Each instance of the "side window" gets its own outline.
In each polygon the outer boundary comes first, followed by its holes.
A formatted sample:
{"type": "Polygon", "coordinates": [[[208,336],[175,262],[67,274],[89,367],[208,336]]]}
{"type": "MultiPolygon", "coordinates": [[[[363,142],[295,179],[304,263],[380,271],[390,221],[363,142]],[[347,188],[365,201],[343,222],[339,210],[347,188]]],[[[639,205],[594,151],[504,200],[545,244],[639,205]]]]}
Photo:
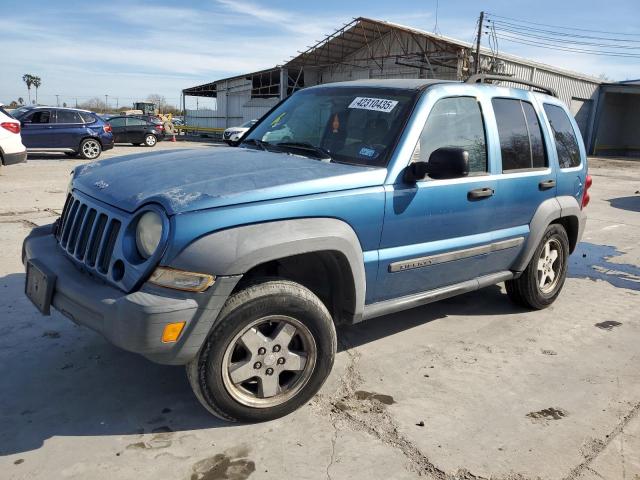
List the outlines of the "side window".
{"type": "Polygon", "coordinates": [[[56,123],[63,124],[70,124],[83,123],[78,113],[73,111],[67,110],[57,110],[56,123]]]}
{"type": "Polygon", "coordinates": [[[50,111],[39,110],[35,112],[27,119],[27,120],[35,124],[45,124],[50,123],[50,118],[51,116],[50,111]]]}
{"type": "Polygon", "coordinates": [[[144,120],[140,119],[133,118],[129,118],[128,120],[127,118],[127,125],[130,126],[140,126],[147,125],[148,122],[144,120]]]}
{"type": "Polygon", "coordinates": [[[540,123],[534,108],[530,103],[518,99],[494,98],[492,102],[496,118],[501,149],[502,165],[502,171],[542,168],[549,166],[544,145],[540,123]]]}
{"type": "Polygon", "coordinates": [[[419,146],[419,157],[421,161],[427,162],[434,151],[443,147],[453,147],[465,149],[469,154],[469,164],[470,174],[479,174],[488,172],[487,165],[486,138],[482,113],[477,99],[473,97],[453,97],[442,99],[436,102],[430,113],[420,137],[419,146]]]}
{"type": "Polygon", "coordinates": [[[544,108],[554,134],[556,147],[560,168],[569,168],[579,166],[581,162],[578,144],[573,127],[565,111],[560,107],[548,104],[544,104],[544,108]]]}
{"type": "Polygon", "coordinates": [[[121,117],[116,117],[118,118],[113,118],[108,121],[109,124],[113,127],[124,127],[125,125],[125,118],[121,117]]]}
{"type": "Polygon", "coordinates": [[[95,118],[92,114],[85,112],[79,112],[79,114],[84,122],[88,124],[93,123],[97,120],[95,118]]]}

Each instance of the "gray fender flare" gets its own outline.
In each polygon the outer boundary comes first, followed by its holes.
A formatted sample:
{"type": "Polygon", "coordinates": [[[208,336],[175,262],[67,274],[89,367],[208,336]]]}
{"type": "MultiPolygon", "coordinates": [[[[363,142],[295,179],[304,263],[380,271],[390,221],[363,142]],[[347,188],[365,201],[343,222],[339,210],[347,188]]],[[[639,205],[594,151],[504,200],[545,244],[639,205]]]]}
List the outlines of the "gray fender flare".
{"type": "Polygon", "coordinates": [[[530,233],[520,254],[514,262],[512,269],[517,272],[521,272],[525,270],[542,238],[547,227],[556,220],[565,217],[576,217],[579,225],[577,241],[579,241],[584,230],[585,222],[586,218],[577,201],[573,196],[560,196],[548,199],[541,203],[533,217],[530,223],[530,233]]]}
{"type": "Polygon", "coordinates": [[[222,276],[242,275],[254,267],[266,262],[300,254],[323,251],[336,251],[342,253],[348,262],[353,278],[355,289],[354,316],[360,318],[364,308],[366,288],[366,281],[362,248],[354,230],[346,223],[340,220],[329,218],[308,218],[287,220],[243,226],[212,233],[200,238],[189,245],[170,262],[171,267],[222,276]]]}

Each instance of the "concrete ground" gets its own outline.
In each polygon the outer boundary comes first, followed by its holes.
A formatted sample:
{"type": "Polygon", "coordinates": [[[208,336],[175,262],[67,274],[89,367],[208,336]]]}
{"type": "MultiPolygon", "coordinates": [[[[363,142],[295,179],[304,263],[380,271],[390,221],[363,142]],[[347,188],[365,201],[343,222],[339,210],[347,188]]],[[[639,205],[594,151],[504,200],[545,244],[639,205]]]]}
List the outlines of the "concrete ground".
{"type": "MultiPolygon", "coordinates": [[[[0,477],[14,479],[287,479],[409,479],[419,477],[438,479],[640,479],[640,196],[640,162],[592,160],[593,185],[587,230],[582,242],[570,259],[570,276],[558,301],[547,310],[529,313],[510,304],[501,285],[340,330],[340,348],[333,373],[319,394],[305,407],[281,420],[255,425],[233,425],[211,418],[193,397],[182,368],[156,365],[111,346],[96,333],[74,325],[58,313],[42,318],[23,294],[24,273],[20,260],[21,241],[33,226],[50,222],[61,208],[70,168],[83,162],[53,155],[30,158],[28,163],[2,169],[0,176],[0,461],[0,477]]],[[[119,147],[105,156],[140,151],[132,147],[119,147]]],[[[184,144],[163,144],[156,148],[182,148],[184,144]]],[[[194,148],[216,148],[200,142],[194,148]]]]}

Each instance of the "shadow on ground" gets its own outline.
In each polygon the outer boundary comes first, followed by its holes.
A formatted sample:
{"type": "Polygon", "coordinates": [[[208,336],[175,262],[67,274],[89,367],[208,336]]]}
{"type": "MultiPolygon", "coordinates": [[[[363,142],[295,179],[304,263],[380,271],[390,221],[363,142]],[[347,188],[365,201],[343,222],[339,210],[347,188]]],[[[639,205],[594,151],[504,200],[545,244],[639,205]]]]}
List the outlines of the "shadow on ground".
{"type": "Polygon", "coordinates": [[[622,197],[610,199],[608,201],[612,207],[616,208],[630,211],[635,212],[640,212],[640,195],[636,195],[632,196],[622,197]]]}
{"type": "MultiPolygon", "coordinates": [[[[24,274],[11,274],[0,279],[0,290],[3,294],[0,304],[0,315],[5,321],[5,335],[0,338],[0,363],[4,372],[0,380],[0,456],[37,449],[47,440],[57,436],[133,435],[144,433],[193,430],[233,425],[218,420],[208,414],[193,396],[182,367],[157,365],[140,356],[117,349],[92,330],[77,326],[55,311],[51,317],[42,317],[23,295],[24,274]]],[[[417,309],[376,319],[340,329],[342,349],[356,347],[450,315],[495,315],[518,313],[517,309],[496,286],[417,309]]]]}

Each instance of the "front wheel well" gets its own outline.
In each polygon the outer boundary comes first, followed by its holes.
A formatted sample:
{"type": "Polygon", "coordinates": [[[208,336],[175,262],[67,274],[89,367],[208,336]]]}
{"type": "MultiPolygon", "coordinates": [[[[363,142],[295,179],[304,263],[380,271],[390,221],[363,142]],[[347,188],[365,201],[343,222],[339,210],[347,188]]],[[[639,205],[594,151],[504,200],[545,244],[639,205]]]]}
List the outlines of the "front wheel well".
{"type": "Polygon", "coordinates": [[[568,238],[569,242],[569,253],[573,253],[577,245],[579,230],[579,221],[577,217],[573,216],[567,216],[556,219],[551,224],[557,224],[562,225],[567,233],[568,238]]]}
{"type": "Polygon", "coordinates": [[[313,292],[325,305],[331,314],[335,323],[351,323],[354,317],[356,297],[354,277],[347,259],[343,253],[329,250],[305,253],[269,261],[255,266],[245,273],[233,292],[242,290],[251,285],[269,278],[278,278],[293,281],[304,286],[313,292]]]}

